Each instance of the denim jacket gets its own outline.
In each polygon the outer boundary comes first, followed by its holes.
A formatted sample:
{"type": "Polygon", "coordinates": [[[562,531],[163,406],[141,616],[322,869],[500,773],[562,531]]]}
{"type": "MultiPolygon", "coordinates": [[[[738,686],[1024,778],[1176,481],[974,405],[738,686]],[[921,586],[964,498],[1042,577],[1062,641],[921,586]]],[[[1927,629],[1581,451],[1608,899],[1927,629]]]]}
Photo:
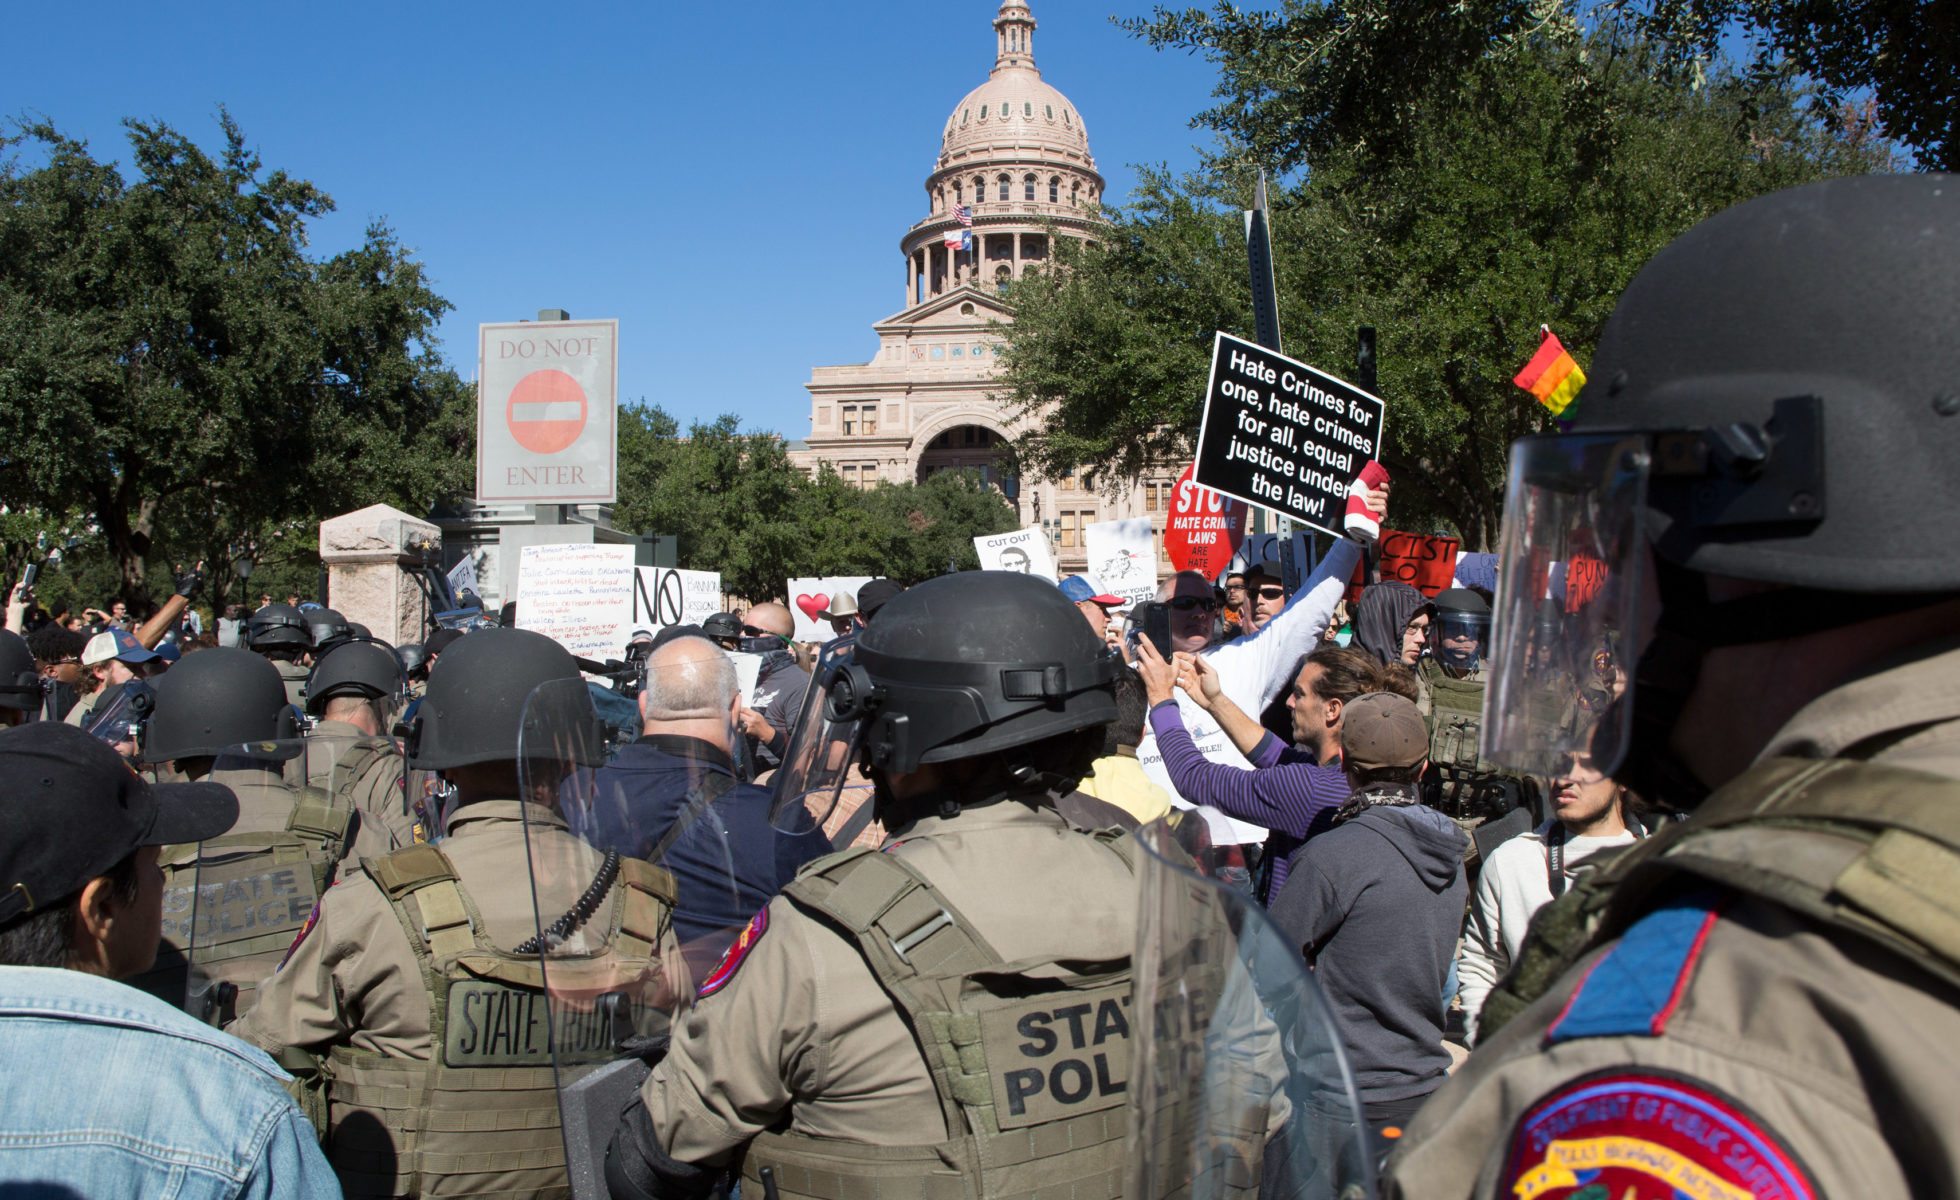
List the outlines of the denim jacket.
{"type": "Polygon", "coordinates": [[[313,1129],[280,1086],[288,1077],[263,1053],[137,990],[107,979],[62,969],[0,966],[0,1194],[66,1198],[340,1197],[342,1191],[318,1146],[313,1129]]]}

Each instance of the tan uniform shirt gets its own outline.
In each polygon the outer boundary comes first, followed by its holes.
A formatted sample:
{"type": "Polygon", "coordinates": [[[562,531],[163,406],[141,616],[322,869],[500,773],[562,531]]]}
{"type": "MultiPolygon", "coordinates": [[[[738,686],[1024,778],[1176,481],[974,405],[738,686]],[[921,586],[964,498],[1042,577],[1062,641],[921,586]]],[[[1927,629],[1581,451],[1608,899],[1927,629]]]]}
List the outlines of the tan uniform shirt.
{"type": "MultiPolygon", "coordinates": [[[[889,1146],[942,1143],[948,1136],[931,1076],[917,1041],[851,941],[779,896],[766,908],[766,924],[723,987],[698,1000],[676,1032],[670,1052],[641,1090],[653,1128],[668,1156],[685,1163],[718,1163],[788,1110],[790,1131],[818,1138],[889,1146]]],[[[944,894],[1007,961],[1059,957],[1105,960],[1129,956],[1134,946],[1135,882],[1126,865],[1111,849],[1071,830],[1054,811],[1009,801],[966,811],[955,819],[923,818],[898,832],[893,850],[944,894]]]]}
{"type": "Polygon", "coordinates": [[[332,794],[344,787],[361,820],[353,851],[362,857],[376,857],[416,842],[417,820],[405,803],[402,754],[392,739],[372,737],[350,723],[321,719],[306,739],[305,767],[308,781],[332,794]],[[359,763],[357,775],[350,780],[341,766],[345,763],[359,763]],[[367,752],[378,745],[388,752],[378,755],[367,752]]]}
{"type": "MultiPolygon", "coordinates": [[[[275,1054],[289,1046],[321,1055],[338,1044],[403,1059],[427,1060],[431,1057],[430,1002],[414,950],[382,891],[364,871],[351,871],[321,899],[317,919],[279,970],[260,987],[256,1008],[229,1026],[227,1031],[275,1054]]],[[[488,937],[497,947],[508,950],[537,934],[523,824],[525,805],[515,801],[485,801],[464,806],[451,815],[441,848],[482,917],[488,937]]],[[[582,868],[541,884],[541,904],[553,913],[569,910],[596,875],[603,856],[581,843],[572,849],[582,868]]],[[[565,830],[557,815],[531,806],[533,824],[565,830]]]]}
{"type": "MultiPolygon", "coordinates": [[[[1609,1165],[1606,1195],[1756,1197],[1898,1197],[1960,1194],[1960,1130],[1951,1116],[1960,1095],[1960,991],[1866,940],[1753,898],[1736,897],[1688,930],[1700,939],[1680,963],[1622,977],[1620,996],[1659,1022],[1636,1035],[1552,1036],[1594,971],[1613,973],[1608,957],[1638,940],[1639,926],[1587,956],[1544,997],[1488,1040],[1424,1108],[1390,1163],[1386,1194],[1412,1198],[1577,1196],[1593,1170],[1609,1165]]],[[[1908,659],[1840,686],[1797,713],[1765,750],[1766,756],[1856,758],[1960,779],[1960,640],[1922,648],[1908,659]]],[[[1828,855],[1828,840],[1803,830],[1745,831],[1753,854],[1828,855]]]]}
{"type": "Polygon", "coordinates": [[[303,695],[304,686],[310,674],[310,668],[299,663],[273,659],[273,664],[279,673],[286,691],[288,702],[303,711],[305,703],[303,695]]]}

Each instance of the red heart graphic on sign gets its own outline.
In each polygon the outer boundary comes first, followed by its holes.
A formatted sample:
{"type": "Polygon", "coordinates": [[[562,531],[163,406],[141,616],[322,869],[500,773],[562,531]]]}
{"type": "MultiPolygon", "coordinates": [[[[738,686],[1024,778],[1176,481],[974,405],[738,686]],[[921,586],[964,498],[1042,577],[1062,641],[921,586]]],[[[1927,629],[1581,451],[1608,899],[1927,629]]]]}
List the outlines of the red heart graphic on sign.
{"type": "Polygon", "coordinates": [[[817,594],[804,594],[797,596],[795,602],[797,606],[811,621],[819,620],[819,614],[828,609],[830,602],[829,594],[819,593],[817,594]]]}

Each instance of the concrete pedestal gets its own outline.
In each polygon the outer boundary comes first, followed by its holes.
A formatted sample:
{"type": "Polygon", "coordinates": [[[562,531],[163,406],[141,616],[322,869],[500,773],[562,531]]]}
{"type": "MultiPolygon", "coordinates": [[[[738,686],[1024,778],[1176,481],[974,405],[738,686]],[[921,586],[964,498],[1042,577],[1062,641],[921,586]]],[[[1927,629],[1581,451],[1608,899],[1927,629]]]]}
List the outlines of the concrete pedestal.
{"type": "Polygon", "coordinates": [[[350,621],[368,626],[375,637],[397,644],[422,641],[429,605],[410,571],[423,561],[424,548],[441,548],[442,536],[438,526],[381,503],[325,520],[320,526],[320,555],[329,572],[329,604],[350,621]]]}

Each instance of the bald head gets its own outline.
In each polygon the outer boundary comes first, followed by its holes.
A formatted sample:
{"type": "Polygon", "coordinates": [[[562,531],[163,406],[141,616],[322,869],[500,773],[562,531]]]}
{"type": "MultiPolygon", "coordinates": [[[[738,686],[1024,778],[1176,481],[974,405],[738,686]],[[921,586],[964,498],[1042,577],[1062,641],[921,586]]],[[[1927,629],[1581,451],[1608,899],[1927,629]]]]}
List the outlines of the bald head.
{"type": "Polygon", "coordinates": [[[787,639],[793,636],[795,625],[793,615],[785,605],[774,602],[766,602],[752,606],[744,616],[745,623],[758,629],[763,629],[787,639]]]}
{"type": "Polygon", "coordinates": [[[655,650],[648,659],[646,684],[642,692],[642,712],[649,732],[656,732],[654,724],[693,720],[725,721],[739,686],[733,662],[726,653],[705,638],[691,635],[674,638],[655,650]]]}

